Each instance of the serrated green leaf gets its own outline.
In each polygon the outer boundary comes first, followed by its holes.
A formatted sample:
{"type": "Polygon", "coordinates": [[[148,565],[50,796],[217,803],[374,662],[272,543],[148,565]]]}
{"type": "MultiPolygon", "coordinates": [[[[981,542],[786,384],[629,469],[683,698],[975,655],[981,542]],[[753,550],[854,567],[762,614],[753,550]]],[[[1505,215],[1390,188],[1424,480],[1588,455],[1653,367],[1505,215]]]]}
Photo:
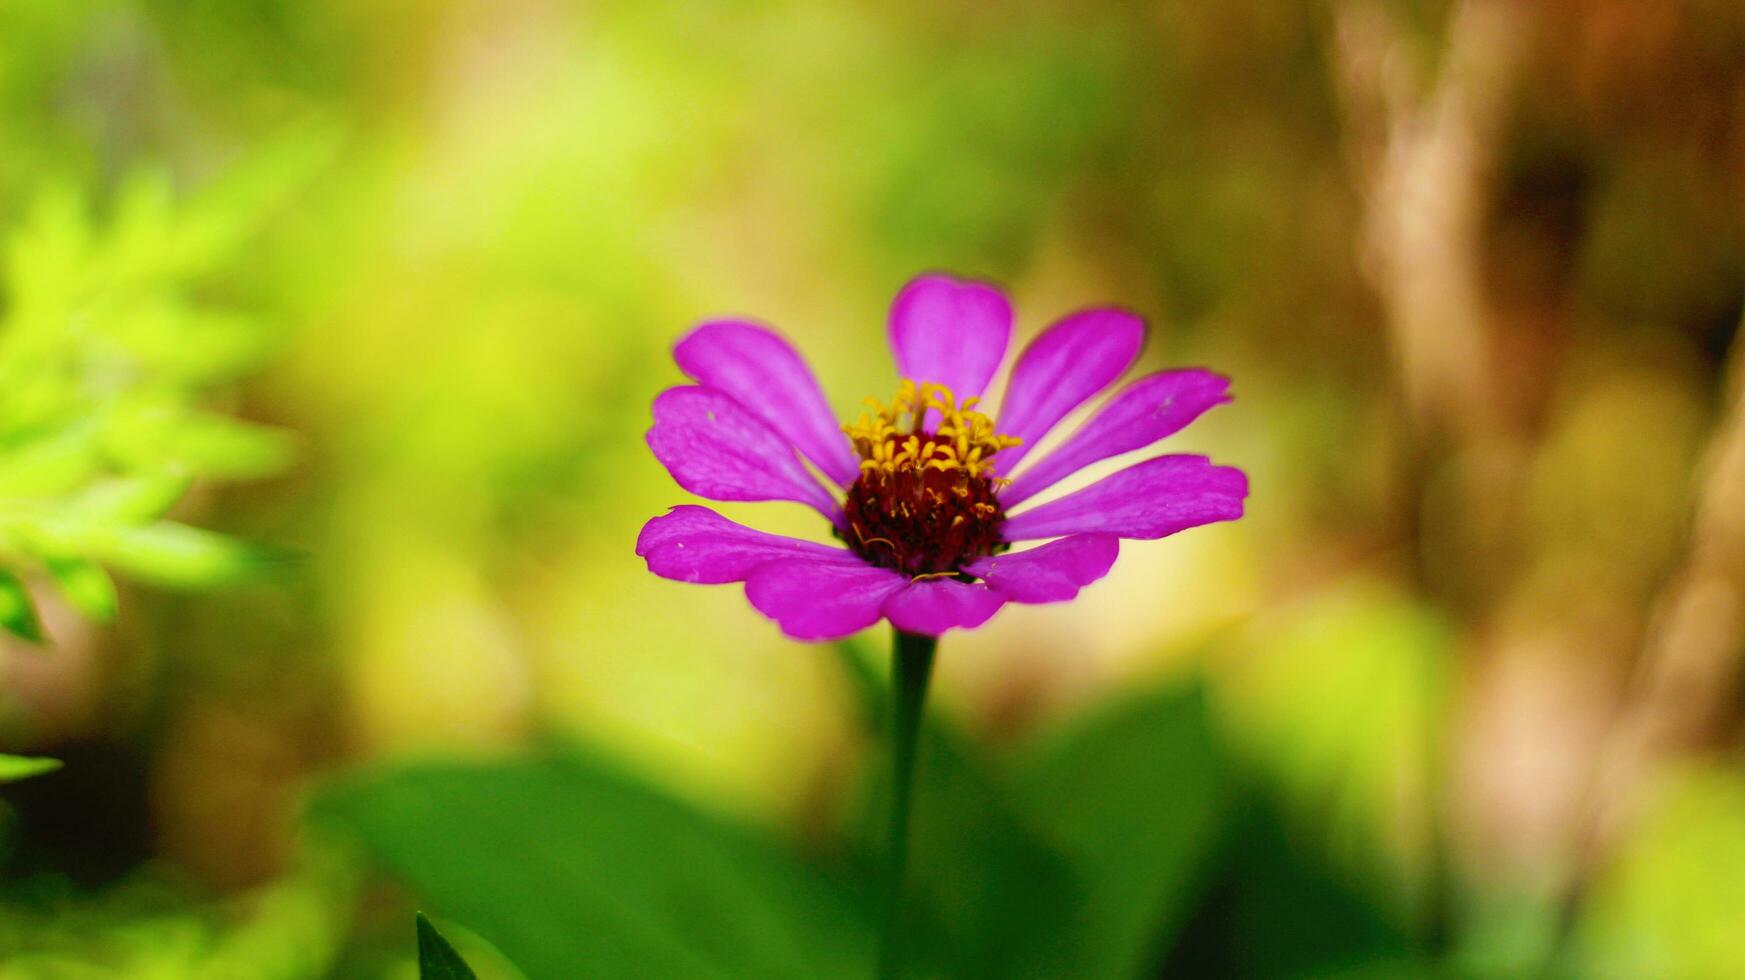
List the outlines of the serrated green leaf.
{"type": "Polygon", "coordinates": [[[169,511],[187,493],[192,481],[183,474],[150,474],[109,480],[89,486],[70,506],[71,512],[85,520],[134,524],[155,520],[169,511]]]}
{"type": "Polygon", "coordinates": [[[118,599],[115,585],[109,575],[96,563],[81,559],[50,559],[45,563],[63,597],[83,615],[99,623],[112,622],[118,610],[118,599]]]}
{"type": "Polygon", "coordinates": [[[422,912],[417,912],[416,917],[420,971],[421,980],[478,980],[474,972],[422,912]]]}
{"type": "Polygon", "coordinates": [[[0,569],[0,623],[8,632],[33,643],[40,643],[44,636],[34,603],[24,583],[12,572],[0,569]]]}
{"type": "MultiPolygon", "coordinates": [[[[99,464],[99,443],[96,426],[78,422],[50,435],[32,435],[17,443],[6,446],[4,467],[0,469],[0,497],[12,499],[46,497],[65,493],[76,488],[96,472],[99,464]]],[[[16,401],[18,391],[8,391],[8,401],[16,401]]],[[[13,420],[13,426],[28,425],[22,420],[13,420]]]]}
{"type": "Polygon", "coordinates": [[[121,340],[140,369],[151,372],[169,383],[191,387],[234,378],[262,365],[281,344],[283,339],[259,320],[237,312],[206,309],[171,297],[162,297],[154,304],[138,304],[124,322],[121,340]]]}
{"type": "Polygon", "coordinates": [[[216,533],[169,521],[163,521],[144,526],[121,529],[94,549],[96,556],[119,569],[161,585],[184,587],[203,587],[225,584],[256,576],[267,562],[266,553],[216,533]]]}
{"type": "Polygon", "coordinates": [[[293,456],[292,440],[285,431],[214,415],[195,415],[180,419],[163,447],[167,459],[196,472],[240,478],[264,476],[281,471],[293,456]]]}
{"type": "MultiPolygon", "coordinates": [[[[197,476],[256,476],[280,470],[291,456],[288,434],[211,411],[208,390],[260,361],[284,336],[248,310],[215,306],[204,282],[229,264],[237,244],[338,148],[337,131],[321,127],[292,131],[188,200],[179,199],[175,182],[163,168],[122,174],[108,203],[96,207],[75,181],[45,183],[3,239],[5,308],[0,311],[0,375],[5,381],[0,415],[0,546],[8,560],[27,568],[46,564],[72,603],[88,616],[107,620],[115,609],[110,571],[173,586],[200,587],[228,582],[261,569],[263,555],[229,540],[161,520],[197,476]]],[[[25,593],[15,589],[0,598],[0,625],[26,636],[37,630],[25,593]]]]}
{"type": "Polygon", "coordinates": [[[335,787],[316,802],[316,823],[348,830],[419,896],[488,940],[531,977],[604,978],[643,976],[677,980],[747,977],[802,979],[866,975],[875,947],[865,898],[802,862],[779,841],[668,797],[595,760],[564,758],[496,765],[430,764],[354,780],[335,787]]]}
{"type": "Polygon", "coordinates": [[[127,468],[148,471],[174,467],[189,473],[234,477],[264,476],[282,469],[292,456],[292,444],[286,432],[217,415],[197,412],[174,397],[147,397],[143,395],[116,406],[108,413],[104,452],[127,468]]]}
{"type": "Polygon", "coordinates": [[[58,759],[0,754],[0,783],[10,782],[54,771],[60,768],[62,764],[58,759]]]}

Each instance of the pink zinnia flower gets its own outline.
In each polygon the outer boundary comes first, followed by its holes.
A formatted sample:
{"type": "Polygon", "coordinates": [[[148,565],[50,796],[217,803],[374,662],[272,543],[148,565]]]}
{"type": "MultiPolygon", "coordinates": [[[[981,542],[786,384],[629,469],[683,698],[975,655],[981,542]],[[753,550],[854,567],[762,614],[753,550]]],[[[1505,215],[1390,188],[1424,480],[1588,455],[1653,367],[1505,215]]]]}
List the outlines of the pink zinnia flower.
{"type": "Polygon", "coordinates": [[[681,505],[645,524],[636,547],[653,573],[673,580],[709,584],[743,582],[749,602],[794,638],[819,641],[848,635],[886,618],[902,632],[929,636],[982,625],[1007,602],[1044,603],[1068,600],[1112,568],[1121,538],[1157,539],[1198,525],[1241,518],[1248,485],[1244,473],[1196,455],[1165,455],[1145,460],[1077,491],[1039,503],[1033,501],[1056,483],[1092,463],[1152,445],[1228,399],[1228,379],[1199,369],[1163,371],[1134,379],[1055,449],[1033,460],[1026,455],[1066,415],[1113,384],[1139,357],[1146,329],[1138,315],[1117,308],[1094,308],[1070,315],[1046,329],[1017,356],[997,419],[978,410],[979,397],[1004,358],[1012,330],[1011,303],[994,286],[928,273],[909,282],[892,302],[888,333],[902,383],[891,403],[876,402],[851,425],[838,426],[814,377],[792,345],[766,327],[734,319],[704,323],[675,345],[676,364],[698,384],[670,388],[656,397],[647,443],[680,486],[701,497],[725,501],[789,500],[811,505],[827,519],[840,546],[774,535],[737,524],[702,506],[681,505]],[[1014,552],[1012,546],[1042,540],[1047,543],[1014,552]]]}

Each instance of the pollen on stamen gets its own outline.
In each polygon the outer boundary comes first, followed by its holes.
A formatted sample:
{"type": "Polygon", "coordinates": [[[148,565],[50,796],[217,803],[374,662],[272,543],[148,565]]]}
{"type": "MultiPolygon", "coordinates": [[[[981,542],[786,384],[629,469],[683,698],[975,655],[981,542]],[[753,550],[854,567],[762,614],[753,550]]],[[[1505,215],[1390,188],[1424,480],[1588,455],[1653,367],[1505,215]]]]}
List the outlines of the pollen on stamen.
{"type": "Polygon", "coordinates": [[[870,562],[917,577],[956,575],[965,562],[1006,549],[998,531],[1004,515],[994,492],[1007,481],[996,475],[997,453],[1018,444],[1019,440],[995,433],[993,420],[975,409],[977,397],[959,401],[947,386],[905,380],[889,404],[867,398],[869,410],[843,429],[860,458],[860,476],[850,488],[845,503],[846,527],[838,532],[848,546],[870,562]],[[931,416],[938,418],[931,432],[925,428],[931,416]]]}

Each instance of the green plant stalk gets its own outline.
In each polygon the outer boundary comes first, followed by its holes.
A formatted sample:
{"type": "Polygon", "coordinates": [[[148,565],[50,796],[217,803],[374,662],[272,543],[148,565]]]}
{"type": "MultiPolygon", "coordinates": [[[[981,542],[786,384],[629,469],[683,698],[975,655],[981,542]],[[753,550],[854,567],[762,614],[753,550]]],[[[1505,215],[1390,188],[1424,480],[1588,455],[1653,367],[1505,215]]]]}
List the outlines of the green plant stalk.
{"type": "Polygon", "coordinates": [[[891,811],[886,904],[880,949],[878,976],[883,980],[894,980],[898,975],[900,929],[899,925],[905,881],[913,782],[921,724],[938,638],[893,630],[891,741],[892,774],[891,811]]]}

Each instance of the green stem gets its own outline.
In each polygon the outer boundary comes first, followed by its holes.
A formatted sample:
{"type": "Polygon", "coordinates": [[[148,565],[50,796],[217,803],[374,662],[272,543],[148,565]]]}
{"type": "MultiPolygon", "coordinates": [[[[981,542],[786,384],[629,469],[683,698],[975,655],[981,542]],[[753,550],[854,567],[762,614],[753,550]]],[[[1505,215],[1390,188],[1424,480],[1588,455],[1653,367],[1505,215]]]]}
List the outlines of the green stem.
{"type": "Polygon", "coordinates": [[[937,643],[937,638],[893,631],[891,742],[892,757],[891,820],[888,860],[887,898],[879,960],[879,977],[883,980],[893,980],[898,974],[899,923],[905,879],[913,780],[924,705],[937,643]]]}

